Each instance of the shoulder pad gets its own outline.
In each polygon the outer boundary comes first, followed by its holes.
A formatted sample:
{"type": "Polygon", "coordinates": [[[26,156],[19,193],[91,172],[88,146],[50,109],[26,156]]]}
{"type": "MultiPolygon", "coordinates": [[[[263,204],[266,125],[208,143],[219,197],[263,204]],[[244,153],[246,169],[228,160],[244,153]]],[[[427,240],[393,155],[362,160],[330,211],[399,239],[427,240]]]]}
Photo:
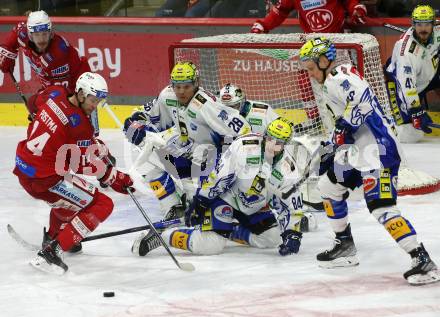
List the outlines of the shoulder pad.
{"type": "Polygon", "coordinates": [[[195,99],[199,101],[200,103],[205,104],[207,100],[207,99],[202,96],[201,94],[197,93],[195,97],[195,99]]]}
{"type": "Polygon", "coordinates": [[[242,140],[242,144],[245,145],[259,145],[259,140],[255,139],[244,139],[246,140],[242,140]]]}
{"type": "Polygon", "coordinates": [[[268,109],[268,105],[263,104],[259,103],[253,103],[253,108],[266,109],[268,109]]]}
{"type": "Polygon", "coordinates": [[[330,73],[332,76],[336,76],[338,73],[338,72],[335,67],[330,73]]]}
{"type": "Polygon", "coordinates": [[[408,53],[414,53],[414,51],[417,45],[417,42],[413,40],[411,43],[408,51],[410,52],[408,53]]]}

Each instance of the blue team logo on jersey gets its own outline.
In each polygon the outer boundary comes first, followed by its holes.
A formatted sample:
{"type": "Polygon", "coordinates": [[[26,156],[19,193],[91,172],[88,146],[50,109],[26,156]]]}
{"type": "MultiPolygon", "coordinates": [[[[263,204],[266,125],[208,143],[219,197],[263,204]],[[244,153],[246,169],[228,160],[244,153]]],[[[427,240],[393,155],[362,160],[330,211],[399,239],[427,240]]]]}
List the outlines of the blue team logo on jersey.
{"type": "Polygon", "coordinates": [[[351,85],[347,79],[345,80],[344,80],[340,86],[342,87],[344,91],[348,91],[350,89],[351,85]]]}
{"type": "Polygon", "coordinates": [[[62,38],[59,44],[59,48],[64,52],[68,51],[67,50],[67,44],[63,38],[62,38]]]}
{"type": "Polygon", "coordinates": [[[52,100],[53,99],[61,94],[59,91],[54,91],[50,93],[49,96],[52,100]]]}
{"type": "Polygon", "coordinates": [[[18,156],[16,156],[15,162],[16,160],[16,165],[21,172],[30,177],[34,177],[36,172],[35,168],[26,163],[18,156]]]}
{"type": "Polygon", "coordinates": [[[411,66],[404,66],[404,73],[407,74],[412,74],[412,70],[411,66]]]}
{"type": "Polygon", "coordinates": [[[227,121],[228,119],[228,114],[225,110],[221,110],[221,111],[218,116],[218,117],[224,121],[227,121]]]}
{"type": "Polygon", "coordinates": [[[45,59],[49,62],[52,62],[53,60],[53,58],[51,54],[50,53],[46,53],[45,55],[45,59]]]}
{"type": "Polygon", "coordinates": [[[190,122],[190,127],[193,131],[197,131],[197,126],[195,124],[191,123],[190,122]]]}
{"type": "Polygon", "coordinates": [[[81,120],[79,114],[71,114],[73,115],[69,116],[69,121],[71,126],[75,128],[76,127],[80,124],[81,120]]]}

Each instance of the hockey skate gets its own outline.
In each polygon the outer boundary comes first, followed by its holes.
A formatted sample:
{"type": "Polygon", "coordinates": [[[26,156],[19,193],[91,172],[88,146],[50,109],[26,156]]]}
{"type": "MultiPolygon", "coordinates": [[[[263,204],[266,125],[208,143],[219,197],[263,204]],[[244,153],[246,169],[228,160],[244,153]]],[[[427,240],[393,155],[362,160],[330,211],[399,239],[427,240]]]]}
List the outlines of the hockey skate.
{"type": "MultiPolygon", "coordinates": [[[[52,238],[51,238],[46,230],[46,229],[44,226],[43,232],[43,236],[42,249],[44,249],[51,240],[52,242],[52,238]]],[[[71,249],[68,251],[67,252],[75,254],[76,253],[78,253],[82,251],[82,246],[81,242],[77,242],[79,243],[73,245],[71,249]]]]}
{"type": "Polygon", "coordinates": [[[185,208],[183,204],[180,204],[172,206],[165,216],[164,219],[164,221],[172,220],[176,219],[183,218],[185,214],[185,208]]]}
{"type": "Polygon", "coordinates": [[[47,242],[45,247],[37,253],[37,257],[30,261],[30,264],[37,269],[49,273],[53,273],[58,275],[62,275],[68,270],[68,266],[64,263],[60,257],[62,250],[57,240],[53,240],[48,242],[47,242]]]}
{"type": "Polygon", "coordinates": [[[318,227],[318,223],[316,218],[314,214],[310,212],[301,212],[302,214],[299,224],[299,231],[304,233],[305,232],[316,231],[318,227]]]}
{"type": "Polygon", "coordinates": [[[431,260],[429,254],[421,243],[420,246],[409,253],[412,259],[412,268],[404,273],[404,278],[412,285],[420,285],[432,283],[440,281],[440,272],[434,262],[431,260]]]}
{"type": "Polygon", "coordinates": [[[153,230],[150,230],[146,233],[142,233],[138,237],[134,242],[132,248],[132,253],[136,255],[143,256],[144,256],[151,251],[161,246],[161,242],[157,235],[155,234],[153,230]]]}
{"type": "Polygon", "coordinates": [[[327,268],[345,267],[354,266],[359,264],[359,260],[356,256],[356,249],[351,232],[351,228],[349,223],[344,231],[337,233],[334,241],[334,245],[332,249],[322,252],[317,255],[317,259],[320,267],[327,268]]]}

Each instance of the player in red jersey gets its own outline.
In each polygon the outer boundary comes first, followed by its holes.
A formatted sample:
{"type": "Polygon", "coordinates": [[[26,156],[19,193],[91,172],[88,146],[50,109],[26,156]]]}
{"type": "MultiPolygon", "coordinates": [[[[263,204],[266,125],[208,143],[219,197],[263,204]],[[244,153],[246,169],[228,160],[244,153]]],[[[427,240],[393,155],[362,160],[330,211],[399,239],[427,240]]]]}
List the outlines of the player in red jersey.
{"type": "MultiPolygon", "coordinates": [[[[52,85],[61,85],[65,87],[69,93],[73,93],[75,88],[75,84],[78,78],[82,73],[90,71],[90,67],[86,58],[78,56],[78,51],[63,37],[53,32],[50,19],[46,12],[41,11],[30,12],[26,23],[22,22],[17,25],[7,36],[3,44],[0,45],[0,70],[5,73],[13,71],[18,51],[20,47],[34,71],[39,78],[43,89],[52,85]]],[[[95,130],[95,136],[99,135],[99,126],[96,110],[91,116],[91,120],[95,130]]],[[[37,95],[35,94],[29,98],[29,102],[33,104],[33,100],[37,95]]]]}
{"type": "Polygon", "coordinates": [[[68,93],[73,93],[75,88],[76,81],[81,74],[85,72],[90,71],[90,67],[85,57],[80,58],[76,49],[64,38],[53,31],[50,19],[46,12],[42,11],[36,11],[30,13],[27,19],[27,23],[21,22],[9,33],[0,48],[0,70],[6,73],[12,71],[15,65],[18,49],[21,48],[32,68],[39,78],[43,88],[53,85],[61,85],[68,89],[68,93]]]}
{"type": "Polygon", "coordinates": [[[326,33],[343,33],[346,12],[348,12],[350,19],[353,24],[365,24],[365,18],[367,14],[366,7],[357,0],[279,0],[276,6],[272,7],[270,13],[262,20],[257,20],[252,27],[251,33],[266,33],[282,24],[283,21],[287,18],[291,11],[296,10],[299,15],[299,20],[301,27],[305,33],[311,33],[315,32],[326,33]]]}
{"type": "Polygon", "coordinates": [[[34,198],[46,201],[51,207],[49,231],[45,235],[42,248],[31,264],[38,269],[60,273],[67,271],[68,267],[59,256],[64,251],[69,251],[91,232],[110,215],[113,209],[113,201],[87,181],[72,173],[96,176],[99,181],[111,187],[118,192],[127,194],[127,188],[133,184],[130,176],[117,170],[104,158],[109,152],[103,143],[97,144],[93,136],[93,128],[88,117],[106,97],[108,92],[106,80],[98,74],[87,72],[78,77],[74,94],[69,94],[63,86],[50,86],[40,92],[29,107],[31,112],[36,114],[27,131],[27,138],[18,144],[16,154],[16,166],[14,172],[23,188],[34,198]]]}

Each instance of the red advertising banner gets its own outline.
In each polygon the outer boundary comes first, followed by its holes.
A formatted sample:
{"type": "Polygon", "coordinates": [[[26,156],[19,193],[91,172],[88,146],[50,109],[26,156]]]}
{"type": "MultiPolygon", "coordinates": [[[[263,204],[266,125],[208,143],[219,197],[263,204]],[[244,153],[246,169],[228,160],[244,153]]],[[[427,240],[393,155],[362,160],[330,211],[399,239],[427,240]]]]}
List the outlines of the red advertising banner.
{"type": "MultiPolygon", "coordinates": [[[[170,44],[193,36],[189,34],[170,34],[112,33],[100,32],[87,33],[59,32],[78,50],[80,55],[88,58],[92,71],[99,72],[107,79],[111,95],[140,96],[155,96],[169,81],[169,71],[167,49],[170,44]]],[[[40,86],[38,79],[32,71],[29,63],[22,54],[19,54],[14,73],[22,88],[25,93],[34,93],[40,86]]],[[[0,93],[16,93],[15,88],[9,77],[0,72],[0,93]]],[[[0,39],[6,36],[6,32],[0,32],[0,39]]]]}

